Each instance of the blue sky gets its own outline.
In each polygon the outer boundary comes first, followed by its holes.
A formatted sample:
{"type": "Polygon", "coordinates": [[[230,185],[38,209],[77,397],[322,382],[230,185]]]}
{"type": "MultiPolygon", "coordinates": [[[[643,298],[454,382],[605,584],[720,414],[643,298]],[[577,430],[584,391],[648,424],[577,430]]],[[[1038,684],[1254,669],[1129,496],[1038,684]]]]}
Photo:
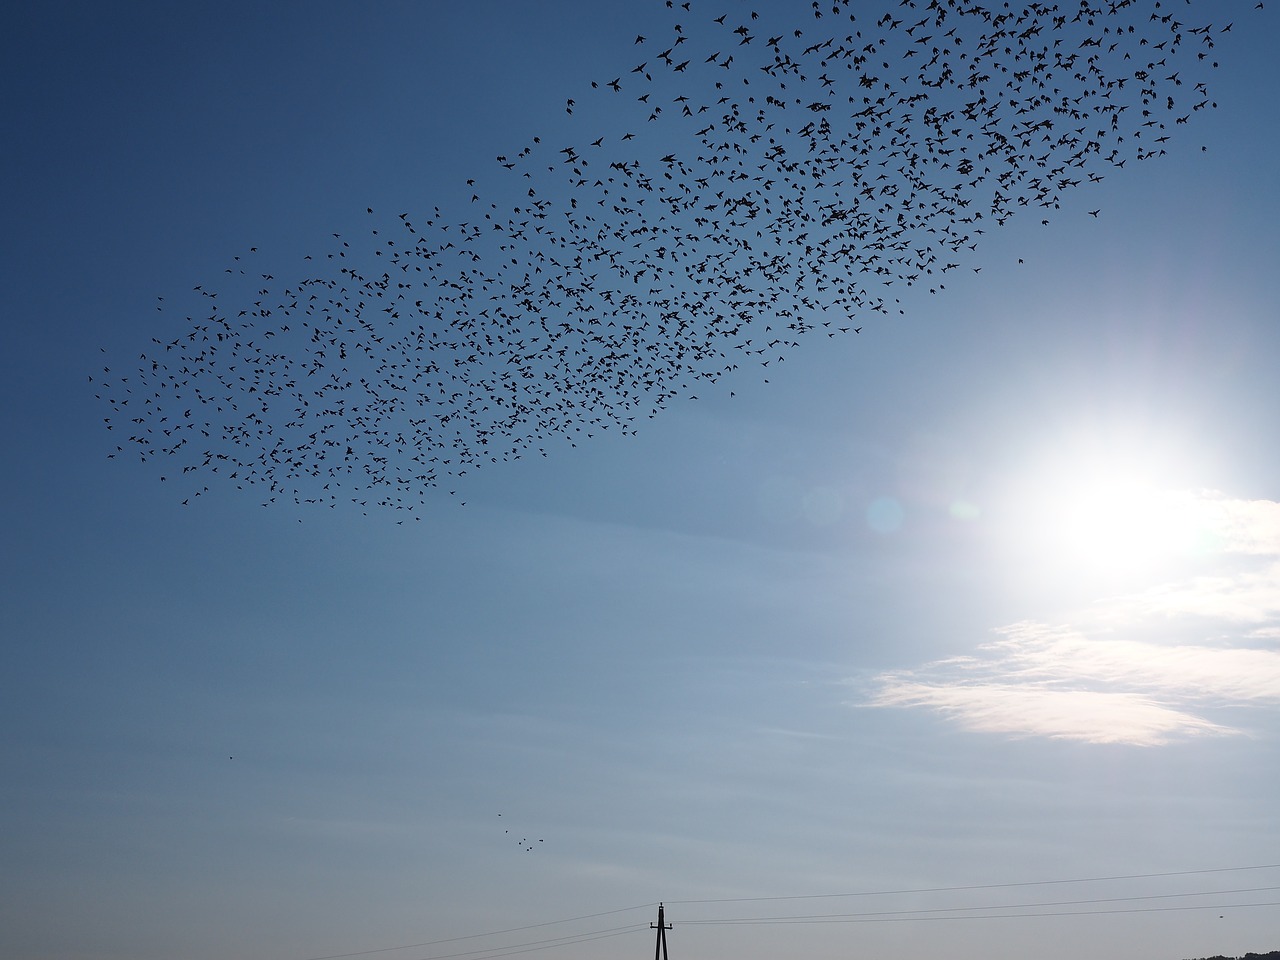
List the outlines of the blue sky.
{"type": "Polygon", "coordinates": [[[1072,958],[1107,951],[1156,960],[1274,950],[1280,867],[1280,848],[1274,813],[1280,712],[1280,407],[1273,399],[1277,360],[1274,13],[1246,3],[1192,4],[1189,21],[1216,18],[1215,109],[1176,129],[1167,155],[1070,190],[1046,227],[1032,214],[990,231],[941,294],[905,296],[903,316],[867,318],[862,334],[807,340],[765,371],[744,371],[638,427],[467,474],[454,495],[429,489],[410,524],[397,511],[274,505],[222,481],[197,500],[154,465],[117,458],[89,377],[181,332],[181,305],[253,245],[273,275],[305,277],[304,255],[368,230],[367,209],[469,215],[471,179],[501,185],[493,156],[629,121],[589,88],[633,66],[635,36],[669,28],[662,4],[484,3],[465,4],[45,5],[14,11],[3,42],[6,210],[3,236],[6,549],[0,612],[7,666],[0,681],[0,954],[26,958],[311,958],[416,944],[378,957],[496,956],[550,937],[610,935],[540,955],[617,958],[649,950],[656,903],[665,900],[677,956],[871,955],[1072,958]],[[584,920],[473,940],[433,943],[572,917],[584,920]],[[843,922],[697,923],[841,914],[843,922]]]}

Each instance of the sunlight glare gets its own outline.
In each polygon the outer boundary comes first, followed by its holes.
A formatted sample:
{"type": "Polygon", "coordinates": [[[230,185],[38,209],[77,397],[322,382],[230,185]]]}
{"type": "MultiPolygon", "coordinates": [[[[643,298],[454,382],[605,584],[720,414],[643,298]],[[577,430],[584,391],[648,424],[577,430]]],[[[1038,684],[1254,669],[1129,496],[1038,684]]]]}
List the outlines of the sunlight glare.
{"type": "Polygon", "coordinates": [[[1128,475],[1109,475],[1104,473],[1075,480],[1060,494],[1059,513],[1051,522],[1053,538],[1070,559],[1102,570],[1121,571],[1152,567],[1170,559],[1186,555],[1194,546],[1196,538],[1196,503],[1190,494],[1159,489],[1151,483],[1128,475]]]}
{"type": "Polygon", "coordinates": [[[1110,577],[1151,576],[1197,554],[1206,542],[1207,504],[1203,496],[1192,490],[1176,489],[1183,470],[1163,452],[1144,450],[1141,444],[1083,444],[1059,449],[1023,480],[1019,511],[1024,520],[1022,535],[1027,547],[1059,573],[1091,573],[1110,577]]]}

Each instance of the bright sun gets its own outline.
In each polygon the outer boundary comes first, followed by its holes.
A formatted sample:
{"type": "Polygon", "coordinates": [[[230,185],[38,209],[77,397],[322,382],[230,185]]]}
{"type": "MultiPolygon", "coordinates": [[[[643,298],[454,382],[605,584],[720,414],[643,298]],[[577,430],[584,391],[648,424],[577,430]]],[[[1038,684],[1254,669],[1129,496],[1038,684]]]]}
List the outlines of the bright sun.
{"type": "Polygon", "coordinates": [[[1047,523],[1050,540],[1076,564],[1084,564],[1101,571],[1138,573],[1186,555],[1194,546],[1198,526],[1195,496],[1188,493],[1160,489],[1155,483],[1127,474],[1116,474],[1103,471],[1071,478],[1056,492],[1055,502],[1047,505],[1054,514],[1047,523]]]}
{"type": "Polygon", "coordinates": [[[1019,538],[1041,560],[1060,572],[1089,572],[1109,576],[1140,576],[1155,573],[1194,554],[1203,540],[1206,517],[1204,496],[1185,489],[1176,489],[1176,474],[1167,457],[1141,453],[1141,447],[1082,444],[1068,451],[1060,447],[1019,483],[1017,514],[1021,517],[1019,538]]]}

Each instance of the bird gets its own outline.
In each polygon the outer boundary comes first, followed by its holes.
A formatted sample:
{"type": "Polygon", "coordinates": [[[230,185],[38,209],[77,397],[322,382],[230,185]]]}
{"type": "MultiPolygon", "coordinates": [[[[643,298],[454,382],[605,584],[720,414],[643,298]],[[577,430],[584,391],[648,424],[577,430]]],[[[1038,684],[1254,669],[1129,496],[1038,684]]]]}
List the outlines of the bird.
{"type": "MultiPolygon", "coordinates": [[[[183,295],[157,299],[156,337],[92,380],[117,457],[163,464],[158,474],[192,507],[215,483],[262,490],[261,503],[416,512],[447,490],[454,498],[472,472],[615,432],[629,437],[664,410],[745,376],[748,358],[767,370],[821,331],[833,338],[906,313],[900,289],[943,293],[942,275],[979,250],[990,232],[1029,214],[1046,224],[1068,195],[1131,163],[1155,162],[1176,144],[1183,119],[1216,105],[1209,92],[1217,32],[1164,12],[1154,0],[1114,5],[1083,0],[1074,14],[1034,2],[993,7],[952,0],[897,5],[877,20],[851,0],[832,0],[821,7],[770,5],[757,13],[705,15],[696,4],[665,5],[635,42],[661,52],[603,82],[564,100],[563,149],[532,136],[468,175],[459,212],[420,196],[390,217],[365,204],[366,230],[328,230],[323,245],[282,268],[248,269],[245,255],[183,295]],[[1193,89],[1198,103],[1181,106],[1182,89],[1193,89]]],[[[265,266],[262,246],[246,249],[265,266]]]]}

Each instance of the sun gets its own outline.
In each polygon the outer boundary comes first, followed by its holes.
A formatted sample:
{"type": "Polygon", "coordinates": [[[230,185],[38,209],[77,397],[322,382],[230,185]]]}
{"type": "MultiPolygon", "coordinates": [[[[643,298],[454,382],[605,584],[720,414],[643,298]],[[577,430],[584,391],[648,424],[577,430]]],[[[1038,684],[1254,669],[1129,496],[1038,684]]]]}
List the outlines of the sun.
{"type": "Polygon", "coordinates": [[[1194,555],[1203,541],[1207,518],[1205,497],[1184,485],[1186,461],[1172,463],[1166,450],[1158,453],[1137,443],[1084,443],[1058,447],[1019,478],[1013,498],[1018,519],[1018,538],[1042,566],[1062,574],[1093,574],[1125,579],[1157,575],[1194,555]]]}
{"type": "Polygon", "coordinates": [[[1115,473],[1105,468],[1067,479],[1055,493],[1046,525],[1050,540],[1065,554],[1064,559],[1102,571],[1119,573],[1148,571],[1185,555],[1195,542],[1197,509],[1195,499],[1189,492],[1164,489],[1152,480],[1124,472],[1115,473]]]}

